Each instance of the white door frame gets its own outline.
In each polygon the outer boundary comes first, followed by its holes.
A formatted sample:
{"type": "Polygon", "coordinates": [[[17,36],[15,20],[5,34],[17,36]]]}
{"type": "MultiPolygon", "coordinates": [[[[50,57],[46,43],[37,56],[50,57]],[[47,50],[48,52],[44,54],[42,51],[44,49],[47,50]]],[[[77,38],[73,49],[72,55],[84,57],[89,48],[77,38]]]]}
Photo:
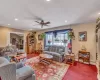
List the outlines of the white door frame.
{"type": "Polygon", "coordinates": [[[10,33],[21,34],[22,34],[24,38],[23,37],[24,40],[23,49],[21,49],[25,51],[25,34],[20,32],[8,32],[7,43],[7,45],[11,45],[10,40],[10,33]]]}

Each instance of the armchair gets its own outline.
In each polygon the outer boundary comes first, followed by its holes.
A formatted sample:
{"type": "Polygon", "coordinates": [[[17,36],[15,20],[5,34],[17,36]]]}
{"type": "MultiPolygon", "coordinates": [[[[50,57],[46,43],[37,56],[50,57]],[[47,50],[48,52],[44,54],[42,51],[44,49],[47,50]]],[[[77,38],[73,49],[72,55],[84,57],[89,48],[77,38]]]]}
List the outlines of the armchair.
{"type": "Polygon", "coordinates": [[[17,66],[15,63],[11,63],[6,60],[5,58],[1,57],[0,58],[0,76],[2,80],[35,80],[35,76],[34,72],[32,68],[28,66],[23,66],[22,63],[19,63],[17,66]],[[1,61],[2,61],[2,62],[1,63],[1,61]]]}

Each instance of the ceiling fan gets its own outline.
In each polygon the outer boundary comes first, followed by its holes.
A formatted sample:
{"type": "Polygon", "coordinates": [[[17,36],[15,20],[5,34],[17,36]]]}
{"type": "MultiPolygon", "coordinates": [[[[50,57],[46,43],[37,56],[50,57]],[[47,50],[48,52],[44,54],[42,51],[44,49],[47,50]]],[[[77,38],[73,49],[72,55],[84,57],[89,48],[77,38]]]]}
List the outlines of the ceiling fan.
{"type": "Polygon", "coordinates": [[[45,21],[41,19],[39,22],[38,20],[34,22],[39,23],[37,24],[41,25],[41,29],[42,28],[45,26],[50,26],[47,24],[50,24],[49,20],[48,22],[45,22],[45,21]]]}
{"type": "Polygon", "coordinates": [[[35,20],[36,23],[39,23],[32,26],[40,25],[42,29],[44,26],[50,26],[48,25],[52,22],[47,21],[49,22],[46,22],[41,18],[32,13],[31,11],[27,9],[29,11],[27,11],[29,15],[30,13],[31,17],[26,18],[28,17],[25,18],[35,20]]]}

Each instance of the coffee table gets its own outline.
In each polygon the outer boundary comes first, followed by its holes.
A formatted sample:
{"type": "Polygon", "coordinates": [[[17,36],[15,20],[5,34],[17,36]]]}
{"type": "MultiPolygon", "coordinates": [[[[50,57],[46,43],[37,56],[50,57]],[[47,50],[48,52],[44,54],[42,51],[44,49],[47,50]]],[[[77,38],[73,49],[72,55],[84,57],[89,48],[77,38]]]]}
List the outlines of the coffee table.
{"type": "Polygon", "coordinates": [[[23,61],[27,58],[26,54],[21,54],[17,55],[9,55],[10,59],[11,57],[10,61],[13,62],[17,62],[15,63],[22,61],[23,61]]]}
{"type": "Polygon", "coordinates": [[[75,60],[75,56],[74,53],[72,54],[67,54],[65,57],[65,61],[64,62],[68,64],[74,65],[75,60]]]}
{"type": "Polygon", "coordinates": [[[52,55],[46,54],[41,54],[39,55],[40,57],[40,63],[46,64],[47,65],[51,64],[53,57],[52,55]]]}
{"type": "Polygon", "coordinates": [[[27,58],[26,54],[22,54],[14,56],[16,58],[17,62],[23,61],[27,58]]]}

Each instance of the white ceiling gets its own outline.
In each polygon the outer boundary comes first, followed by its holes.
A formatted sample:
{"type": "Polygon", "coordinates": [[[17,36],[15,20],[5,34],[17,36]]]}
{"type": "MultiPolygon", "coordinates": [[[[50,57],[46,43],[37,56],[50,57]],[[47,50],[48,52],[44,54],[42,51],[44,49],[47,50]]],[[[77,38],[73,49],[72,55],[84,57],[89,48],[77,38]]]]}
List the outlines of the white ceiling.
{"type": "MultiPolygon", "coordinates": [[[[37,20],[35,18],[35,16],[37,16],[45,20],[46,21],[50,21],[51,23],[49,27],[49,28],[60,26],[65,25],[81,23],[94,22],[99,15],[98,13],[100,12],[100,0],[52,0],[49,2],[48,2],[45,0],[0,0],[0,25],[5,26],[7,26],[13,28],[21,29],[26,30],[33,29],[35,30],[40,29],[42,28],[38,25],[35,24],[38,24],[33,21],[37,20]],[[17,21],[13,20],[16,18],[20,19],[17,21]],[[69,22],[65,23],[65,21],[66,20],[69,22]],[[7,24],[12,24],[8,26],[7,24]],[[37,25],[35,26],[32,25],[37,25]]],[[[44,28],[48,28],[48,27],[46,27],[44,28]]]]}

